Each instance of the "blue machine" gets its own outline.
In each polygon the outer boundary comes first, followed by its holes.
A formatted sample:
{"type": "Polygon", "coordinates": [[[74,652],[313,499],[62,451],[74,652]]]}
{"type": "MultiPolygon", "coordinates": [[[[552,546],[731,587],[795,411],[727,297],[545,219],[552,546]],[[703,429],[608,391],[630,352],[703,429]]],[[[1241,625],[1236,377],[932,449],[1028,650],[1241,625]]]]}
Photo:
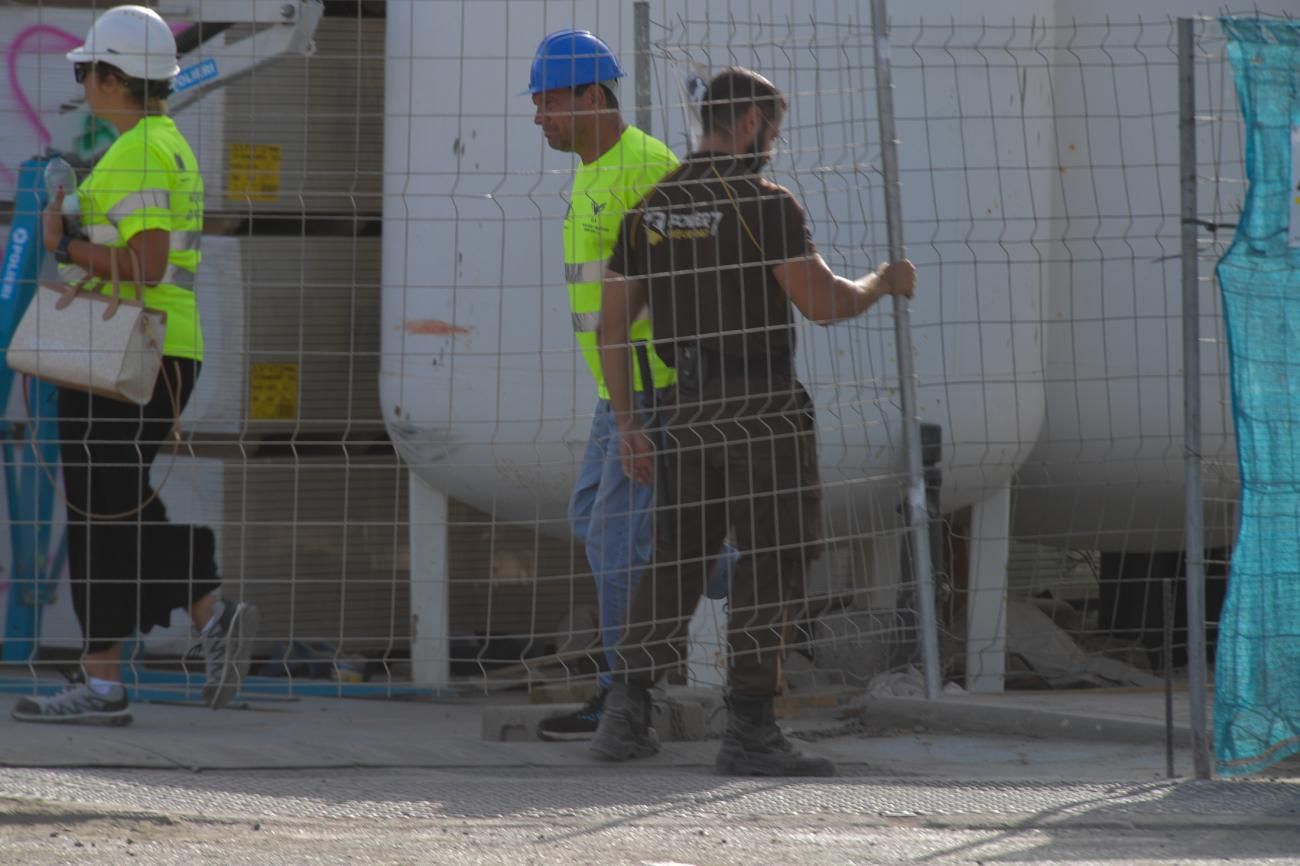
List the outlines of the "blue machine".
{"type": "MultiPolygon", "coordinates": [[[[66,556],[66,541],[61,538],[52,554],[51,536],[56,492],[51,474],[58,465],[57,389],[41,381],[19,381],[18,385],[27,389],[25,404],[30,412],[27,418],[6,419],[3,428],[3,460],[12,556],[2,655],[5,664],[22,663],[35,658],[43,610],[53,599],[57,580],[66,556]]],[[[37,158],[22,165],[15,201],[15,210],[0,272],[0,345],[8,346],[37,285],[44,259],[41,218],[46,202],[44,175],[46,160],[37,158]]],[[[14,373],[0,361],[0,400],[7,401],[14,385],[14,373]]]]}

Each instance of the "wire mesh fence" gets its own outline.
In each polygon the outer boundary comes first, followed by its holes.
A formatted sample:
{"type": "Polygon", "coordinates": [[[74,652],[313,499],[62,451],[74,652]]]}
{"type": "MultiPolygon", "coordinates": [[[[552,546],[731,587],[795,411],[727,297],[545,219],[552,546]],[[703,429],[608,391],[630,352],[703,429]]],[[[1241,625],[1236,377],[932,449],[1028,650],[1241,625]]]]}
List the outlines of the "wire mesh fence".
{"type": "MultiPolygon", "coordinates": [[[[163,453],[152,472],[172,521],[211,528],[224,596],[255,604],[262,615],[245,692],[389,694],[454,686],[479,691],[558,684],[585,689],[604,663],[601,598],[587,546],[575,540],[568,509],[599,397],[577,344],[565,285],[565,219],[577,205],[574,156],[549,147],[525,87],[539,39],[566,26],[601,34],[628,72],[617,92],[622,114],[684,157],[699,140],[701,87],[726,65],[751,66],[776,83],[790,101],[769,173],[804,205],[816,247],[835,271],[856,278],[889,258],[872,25],[862,4],[517,2],[239,3],[197,0],[171,22],[184,57],[176,122],[195,152],[205,188],[203,258],[195,284],[207,347],[178,458],[163,453]]],[[[932,16],[896,8],[889,41],[906,247],[920,274],[910,327],[944,680],[974,690],[1157,685],[1186,672],[1182,312],[1179,199],[1178,57],[1175,23],[1158,3],[1149,16],[932,16]]],[[[920,690],[917,605],[906,524],[908,470],[893,318],[884,308],[826,330],[800,320],[796,371],[816,405],[826,542],[785,652],[784,687],[920,690]]],[[[1222,31],[1210,20],[1196,24],[1202,432],[1207,626],[1212,654],[1240,507],[1224,320],[1214,275],[1246,201],[1245,136],[1222,31]]],[[[109,4],[40,2],[0,7],[10,88],[0,99],[0,198],[11,202],[7,241],[36,214],[22,191],[24,159],[53,148],[88,172],[118,135],[87,109],[64,56],[109,4]]],[[[10,429],[4,654],[10,687],[29,690],[84,659],[83,631],[71,604],[59,487],[40,488],[22,438],[55,410],[13,391],[6,414],[10,429]]],[[[197,698],[203,683],[191,619],[180,613],[126,649],[138,688],[197,698]]],[[[726,601],[702,601],[669,679],[718,686],[724,677],[726,601]]]]}

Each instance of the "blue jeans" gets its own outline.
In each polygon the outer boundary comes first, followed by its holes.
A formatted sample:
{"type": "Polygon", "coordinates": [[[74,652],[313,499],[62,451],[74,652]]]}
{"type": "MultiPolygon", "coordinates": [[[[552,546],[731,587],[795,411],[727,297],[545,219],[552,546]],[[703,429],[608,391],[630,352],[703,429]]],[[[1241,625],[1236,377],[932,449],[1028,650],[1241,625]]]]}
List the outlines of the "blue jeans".
{"type": "MultiPolygon", "coordinates": [[[[631,481],[623,473],[619,449],[619,431],[610,401],[600,400],[597,404],[587,446],[569,506],[569,521],[575,535],[584,546],[597,588],[601,638],[608,669],[600,675],[600,686],[605,689],[613,681],[609,671],[616,670],[616,649],[626,623],[631,594],[637,577],[653,556],[652,524],[654,490],[631,481]]],[[[709,581],[709,597],[724,598],[740,553],[727,544],[709,581]]]]}

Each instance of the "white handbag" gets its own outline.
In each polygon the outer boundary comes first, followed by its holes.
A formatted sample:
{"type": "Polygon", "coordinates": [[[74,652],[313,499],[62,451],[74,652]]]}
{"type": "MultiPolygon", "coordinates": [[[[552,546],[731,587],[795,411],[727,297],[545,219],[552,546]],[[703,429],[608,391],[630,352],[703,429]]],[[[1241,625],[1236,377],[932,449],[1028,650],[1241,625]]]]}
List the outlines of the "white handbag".
{"type": "MultiPolygon", "coordinates": [[[[152,399],[162,362],[167,314],[147,307],[140,301],[122,300],[116,255],[111,257],[113,267],[112,296],[82,291],[76,286],[41,283],[22,318],[5,356],[10,369],[54,384],[144,406],[152,399]]],[[[128,246],[136,272],[140,272],[139,260],[128,246]]]]}

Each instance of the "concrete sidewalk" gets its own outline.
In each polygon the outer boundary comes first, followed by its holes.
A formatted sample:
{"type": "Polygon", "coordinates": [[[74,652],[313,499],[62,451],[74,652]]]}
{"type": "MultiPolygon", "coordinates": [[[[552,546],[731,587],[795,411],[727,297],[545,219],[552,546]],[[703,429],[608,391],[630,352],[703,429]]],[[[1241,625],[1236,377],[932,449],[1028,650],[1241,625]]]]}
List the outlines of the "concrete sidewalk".
{"type": "MultiPolygon", "coordinates": [[[[358,767],[381,768],[572,768],[604,766],[589,755],[584,743],[496,742],[482,739],[483,715],[519,703],[520,696],[419,701],[320,698],[248,700],[218,712],[194,704],[134,702],[134,724],[124,728],[23,724],[7,719],[16,696],[0,695],[0,766],[156,768],[207,770],[358,767]]],[[[1012,693],[1000,696],[951,696],[934,703],[904,698],[882,699],[841,710],[809,709],[788,726],[807,741],[800,746],[837,761],[847,772],[901,776],[1097,778],[1164,778],[1163,696],[1159,694],[1075,693],[1012,693]]],[[[666,742],[660,755],[637,765],[711,769],[718,742],[666,742]]],[[[1185,774],[1191,761],[1180,753],[1178,765],[1185,774]]]]}

